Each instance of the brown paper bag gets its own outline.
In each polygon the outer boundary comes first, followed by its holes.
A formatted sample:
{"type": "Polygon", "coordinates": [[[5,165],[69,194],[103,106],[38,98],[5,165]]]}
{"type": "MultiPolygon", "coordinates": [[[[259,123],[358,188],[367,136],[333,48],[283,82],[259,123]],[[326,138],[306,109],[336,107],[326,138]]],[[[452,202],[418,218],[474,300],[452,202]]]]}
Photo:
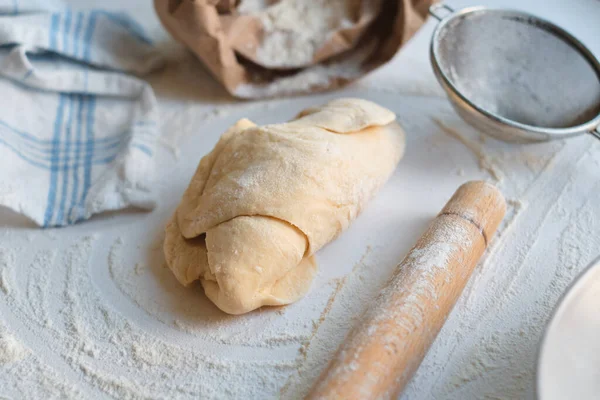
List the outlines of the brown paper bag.
{"type": "MultiPolygon", "coordinates": [[[[238,13],[239,1],[233,0],[153,0],[160,19],[172,36],[192,50],[232,95],[242,98],[261,98],[321,91],[342,86],[362,76],[390,60],[398,50],[417,30],[423,23],[429,7],[434,0],[356,0],[352,3],[352,23],[329,32],[314,43],[314,50],[298,58],[292,45],[281,49],[290,53],[288,59],[284,51],[274,59],[265,58],[261,52],[274,33],[270,32],[265,21],[253,14],[238,13]]],[[[283,39],[296,40],[294,36],[283,39]]]]}

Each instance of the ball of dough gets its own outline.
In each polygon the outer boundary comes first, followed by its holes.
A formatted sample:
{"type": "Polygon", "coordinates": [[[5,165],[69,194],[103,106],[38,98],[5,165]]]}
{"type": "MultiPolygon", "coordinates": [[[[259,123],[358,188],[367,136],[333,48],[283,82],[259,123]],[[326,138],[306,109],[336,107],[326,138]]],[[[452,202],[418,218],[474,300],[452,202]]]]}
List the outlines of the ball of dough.
{"type": "Polygon", "coordinates": [[[357,99],[338,99],[319,107],[307,109],[290,122],[259,127],[247,120],[241,120],[225,132],[211,153],[203,158],[172,219],[167,226],[164,248],[168,266],[184,286],[199,279],[207,295],[220,309],[231,314],[241,314],[265,305],[283,305],[296,301],[308,291],[317,269],[313,254],[343,231],[390,176],[404,152],[404,135],[392,112],[369,101],[357,99]]]}

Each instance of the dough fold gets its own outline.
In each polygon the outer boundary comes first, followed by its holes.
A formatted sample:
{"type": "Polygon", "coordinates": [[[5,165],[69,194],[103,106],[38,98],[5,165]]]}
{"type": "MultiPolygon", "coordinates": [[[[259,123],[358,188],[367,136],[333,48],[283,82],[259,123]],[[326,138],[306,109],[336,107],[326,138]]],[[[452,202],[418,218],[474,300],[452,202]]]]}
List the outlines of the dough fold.
{"type": "Polygon", "coordinates": [[[404,135],[392,112],[369,101],[357,99],[337,99],[322,106],[306,109],[290,122],[259,127],[245,119],[239,121],[224,133],[214,149],[202,159],[173,217],[167,226],[164,249],[168,266],[183,286],[199,280],[210,300],[228,314],[241,314],[265,305],[283,305],[296,301],[307,292],[316,272],[313,254],[343,231],[390,176],[404,152],[404,135]]]}

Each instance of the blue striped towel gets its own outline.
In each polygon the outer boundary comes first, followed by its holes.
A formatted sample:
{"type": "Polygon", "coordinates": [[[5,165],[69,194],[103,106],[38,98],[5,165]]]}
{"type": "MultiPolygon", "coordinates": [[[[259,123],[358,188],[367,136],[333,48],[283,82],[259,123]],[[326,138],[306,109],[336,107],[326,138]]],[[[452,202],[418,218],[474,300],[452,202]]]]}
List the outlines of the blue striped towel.
{"type": "Polygon", "coordinates": [[[28,9],[26,0],[0,0],[0,204],[29,217],[41,226],[62,226],[86,219],[99,212],[132,206],[149,209],[155,206],[151,190],[153,174],[153,157],[157,140],[156,101],[149,84],[127,73],[144,74],[162,65],[162,60],[141,28],[125,15],[101,10],[78,11],[69,9],[53,12],[28,9]]]}

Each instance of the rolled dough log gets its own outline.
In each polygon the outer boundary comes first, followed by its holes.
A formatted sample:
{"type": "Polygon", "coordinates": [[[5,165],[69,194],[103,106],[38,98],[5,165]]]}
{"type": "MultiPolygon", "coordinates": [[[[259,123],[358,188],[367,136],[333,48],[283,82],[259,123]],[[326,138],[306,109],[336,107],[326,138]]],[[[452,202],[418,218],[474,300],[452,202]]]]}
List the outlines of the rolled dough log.
{"type": "Polygon", "coordinates": [[[259,127],[244,118],[224,133],[212,151],[202,159],[173,217],[167,226],[164,250],[168,266],[183,286],[199,280],[210,300],[228,314],[242,314],[265,305],[283,305],[296,301],[307,292],[316,272],[313,254],[343,231],[390,176],[404,152],[405,136],[392,112],[369,101],[357,99],[338,99],[319,107],[307,109],[291,122],[259,127]]]}

